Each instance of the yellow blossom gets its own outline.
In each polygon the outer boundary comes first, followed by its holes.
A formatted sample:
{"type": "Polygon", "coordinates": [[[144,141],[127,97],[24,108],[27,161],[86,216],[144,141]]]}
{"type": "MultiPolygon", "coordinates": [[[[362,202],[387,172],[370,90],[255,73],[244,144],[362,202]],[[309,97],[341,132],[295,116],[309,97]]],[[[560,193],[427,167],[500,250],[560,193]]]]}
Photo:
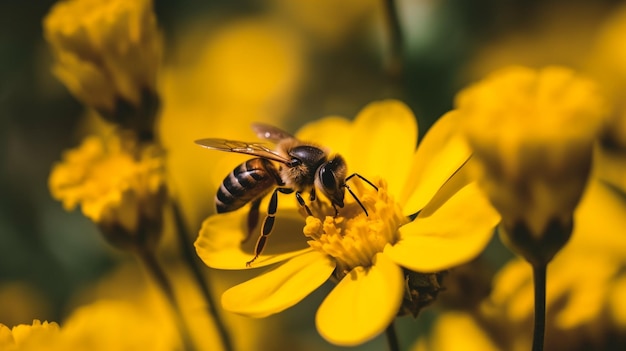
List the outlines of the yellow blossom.
{"type": "Polygon", "coordinates": [[[53,72],[80,101],[97,110],[107,117],[115,115],[115,119],[123,124],[146,123],[147,121],[127,121],[123,115],[129,106],[137,109],[154,108],[149,106],[155,103],[156,77],[161,58],[162,44],[161,36],[157,28],[156,17],[152,9],[152,0],[127,1],[123,0],[63,0],[54,5],[44,20],[44,35],[51,48],[55,59],[53,72]]]}
{"type": "Polygon", "coordinates": [[[461,312],[447,312],[438,317],[431,332],[429,334],[427,338],[420,338],[416,344],[412,347],[411,351],[496,351],[501,350],[491,338],[486,331],[481,328],[479,324],[471,315],[461,312]]]}
{"type": "Polygon", "coordinates": [[[113,134],[105,138],[87,137],[78,148],[67,151],[64,155],[62,161],[54,165],[49,178],[49,187],[53,197],[63,202],[63,207],[69,211],[80,205],[82,213],[104,229],[104,234],[115,244],[124,246],[146,240],[150,242],[155,239],[154,235],[160,233],[161,217],[161,208],[165,196],[162,151],[155,145],[137,143],[135,139],[124,135],[113,134]],[[120,231],[122,235],[114,234],[120,231]]]}
{"type": "Polygon", "coordinates": [[[54,322],[41,321],[37,320],[33,320],[32,325],[22,324],[15,326],[10,329],[5,325],[0,323],[0,349],[4,351],[20,351],[43,350],[60,351],[66,349],[62,343],[61,332],[58,324],[54,322]]]}
{"type": "Polygon", "coordinates": [[[136,305],[126,301],[106,300],[100,300],[93,303],[79,308],[72,313],[62,325],[63,336],[67,344],[72,345],[67,349],[82,350],[125,350],[129,351],[141,349],[160,351],[177,350],[180,346],[180,341],[177,336],[175,328],[171,327],[166,320],[158,319],[151,313],[140,308],[136,305]]]}
{"type": "MultiPolygon", "coordinates": [[[[339,345],[356,345],[373,338],[385,329],[396,316],[402,303],[406,281],[405,270],[428,273],[440,271],[465,262],[479,254],[487,243],[499,218],[475,183],[469,181],[461,167],[470,156],[470,151],[455,130],[457,119],[455,114],[444,115],[430,130],[416,151],[417,127],[414,116],[407,106],[397,101],[390,100],[370,104],[361,111],[353,122],[337,117],[330,117],[306,125],[295,135],[301,140],[313,141],[343,155],[350,170],[374,181],[378,190],[356,178],[347,182],[368,211],[368,215],[348,196],[337,217],[326,200],[322,198],[310,205],[314,216],[307,217],[302,236],[303,220],[295,201],[284,199],[280,202],[275,229],[266,249],[254,263],[254,268],[287,261],[255,278],[227,290],[222,296],[222,305],[228,310],[248,316],[263,317],[279,312],[297,303],[331,277],[338,283],[319,308],[316,317],[317,329],[326,340],[339,345]]],[[[247,210],[210,216],[203,224],[196,246],[199,255],[209,267],[227,269],[246,269],[246,264],[253,256],[251,244],[241,242],[246,235],[244,227],[247,210]]]]}
{"type": "MultiPolygon", "coordinates": [[[[123,328],[130,329],[128,325],[118,329],[115,325],[115,319],[120,319],[128,313],[130,323],[143,323],[154,331],[148,332],[141,326],[137,337],[129,338],[128,343],[138,342],[142,338],[152,335],[154,339],[159,340],[171,350],[180,350],[181,342],[175,324],[172,310],[160,290],[133,261],[118,266],[95,283],[80,291],[70,303],[75,311],[61,325],[77,338],[97,340],[104,335],[95,328],[88,328],[95,323],[84,323],[90,314],[101,321],[100,328],[112,328],[111,333],[121,333],[123,328]],[[109,305],[112,311],[106,312],[109,305]]],[[[164,268],[171,279],[172,285],[183,316],[187,323],[192,341],[197,350],[223,350],[215,323],[208,313],[208,307],[196,282],[186,266],[178,262],[172,262],[164,268]]],[[[274,337],[285,325],[276,321],[258,321],[232,314],[224,314],[223,317],[233,341],[235,350],[244,350],[265,349],[257,345],[266,345],[270,349],[281,349],[272,345],[278,342],[274,337]]],[[[213,295],[218,294],[235,281],[231,272],[213,272],[205,275],[212,278],[210,287],[213,295]]],[[[126,323],[119,320],[120,325],[126,323]]],[[[119,341],[124,342],[120,335],[119,341]]],[[[146,339],[146,343],[153,342],[146,339]]]]}
{"type": "Polygon", "coordinates": [[[96,351],[115,350],[134,350],[143,349],[168,351],[179,349],[180,343],[173,328],[166,328],[169,324],[164,320],[155,319],[152,315],[127,302],[110,300],[101,300],[92,304],[86,305],[72,312],[70,316],[65,320],[61,327],[55,322],[42,322],[35,320],[32,325],[17,325],[10,330],[0,323],[0,348],[4,351],[21,351],[44,350],[56,351],[71,350],[92,350],[96,351]]]}
{"type": "MultiPolygon", "coordinates": [[[[576,226],[571,240],[548,265],[547,295],[546,304],[549,317],[546,322],[547,331],[545,349],[554,350],[620,350],[624,348],[623,338],[614,336],[622,334],[626,327],[626,305],[623,297],[626,290],[626,277],[623,270],[626,265],[626,243],[623,239],[623,233],[626,228],[626,201],[598,179],[592,179],[574,214],[576,226]]],[[[427,337],[420,338],[413,349],[417,351],[436,350],[492,350],[523,351],[531,349],[531,327],[534,311],[534,298],[532,268],[523,260],[518,258],[506,263],[495,276],[491,293],[477,308],[463,312],[459,311],[445,312],[438,317],[427,337]]]]}
{"type": "Polygon", "coordinates": [[[572,214],[586,185],[591,166],[593,144],[603,127],[607,112],[607,107],[593,82],[578,76],[571,70],[560,67],[548,67],[537,71],[527,68],[514,66],[497,71],[483,80],[461,91],[456,97],[456,110],[462,117],[465,134],[473,149],[481,185],[494,205],[502,215],[503,225],[508,240],[528,259],[535,261],[548,260],[567,241],[572,214]],[[556,232],[563,230],[562,234],[545,237],[547,231],[556,232]]]}
{"type": "MultiPolygon", "coordinates": [[[[575,225],[571,240],[548,265],[546,293],[546,306],[548,315],[546,349],[555,350],[575,350],[582,345],[590,348],[605,337],[615,329],[624,330],[623,318],[626,314],[626,307],[623,302],[624,282],[625,277],[623,270],[626,265],[626,242],[623,236],[626,229],[626,201],[603,182],[593,178],[574,214],[575,225]],[[607,316],[614,316],[615,322],[611,321],[607,316]]],[[[481,305],[481,317],[492,327],[497,326],[508,331],[510,345],[520,344],[519,349],[528,349],[530,337],[529,328],[532,318],[534,304],[532,270],[522,259],[515,259],[504,266],[495,277],[491,296],[481,305]]]]}

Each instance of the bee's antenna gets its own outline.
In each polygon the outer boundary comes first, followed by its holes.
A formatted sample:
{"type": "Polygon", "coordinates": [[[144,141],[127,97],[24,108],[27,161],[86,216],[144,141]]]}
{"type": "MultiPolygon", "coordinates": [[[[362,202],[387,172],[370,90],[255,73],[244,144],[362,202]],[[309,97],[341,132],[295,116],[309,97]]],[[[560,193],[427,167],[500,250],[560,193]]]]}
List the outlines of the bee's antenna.
{"type": "MultiPolygon", "coordinates": [[[[356,176],[367,183],[371,186],[377,191],[378,191],[378,187],[376,186],[370,181],[364,177],[357,173],[353,173],[352,175],[348,176],[345,180],[346,182],[355,176],[356,176]]],[[[347,186],[346,187],[349,189],[347,186]]]]}
{"type": "MultiPolygon", "coordinates": [[[[378,191],[378,187],[376,186],[370,181],[359,174],[358,173],[354,173],[349,176],[345,178],[345,182],[356,176],[367,183],[371,186],[377,191],[378,191]]],[[[368,212],[362,203],[347,184],[344,184],[344,186],[349,192],[363,210],[365,213],[367,217],[368,215],[369,217],[368,212]]]]}

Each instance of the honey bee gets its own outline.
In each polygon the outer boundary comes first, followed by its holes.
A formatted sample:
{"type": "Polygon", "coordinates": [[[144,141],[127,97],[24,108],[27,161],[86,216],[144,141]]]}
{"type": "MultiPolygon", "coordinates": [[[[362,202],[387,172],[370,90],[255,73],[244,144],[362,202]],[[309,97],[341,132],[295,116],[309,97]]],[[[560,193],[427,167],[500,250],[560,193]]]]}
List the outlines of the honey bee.
{"type": "Polygon", "coordinates": [[[271,149],[260,143],[254,143],[217,138],[197,139],[195,143],[208,149],[252,155],[257,157],[248,160],[238,166],[226,176],[216,193],[215,201],[217,213],[232,212],[251,202],[251,207],[248,216],[248,238],[258,222],[260,202],[271,191],[271,196],[265,218],[255,247],[253,259],[245,264],[249,267],[262,252],[273,229],[278,203],[278,193],[289,194],[294,193],[299,204],[309,216],[313,214],[301,194],[308,191],[310,201],[316,201],[316,189],[329,199],[337,217],[339,208],[344,208],[344,188],[348,191],[367,216],[367,210],[346,182],[356,176],[378,190],[373,183],[356,173],[347,176],[347,164],[341,155],[329,155],[326,150],[311,143],[301,141],[285,131],[273,126],[255,123],[252,128],[259,138],[275,143],[275,148],[271,149]]]}

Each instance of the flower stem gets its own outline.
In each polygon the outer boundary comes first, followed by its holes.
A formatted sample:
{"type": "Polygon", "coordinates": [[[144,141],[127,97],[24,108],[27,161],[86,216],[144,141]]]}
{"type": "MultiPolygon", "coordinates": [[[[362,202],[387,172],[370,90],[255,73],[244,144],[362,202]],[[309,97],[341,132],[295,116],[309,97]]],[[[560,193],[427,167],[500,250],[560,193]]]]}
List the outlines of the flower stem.
{"type": "Polygon", "coordinates": [[[389,36],[389,55],[386,69],[388,76],[394,80],[399,80],[402,75],[404,67],[403,58],[404,54],[403,43],[403,37],[398,15],[397,8],[395,0],[384,0],[385,9],[389,36]]]}
{"type": "Polygon", "coordinates": [[[389,348],[389,351],[398,351],[400,350],[399,343],[393,320],[386,329],[385,333],[386,333],[387,340],[389,348]]]}
{"type": "Polygon", "coordinates": [[[150,276],[165,296],[173,311],[176,325],[183,343],[184,350],[194,351],[195,350],[189,330],[189,328],[182,314],[182,312],[175,297],[174,291],[170,282],[164,270],[157,260],[153,250],[141,248],[137,250],[137,257],[147,271],[150,276]]]}
{"type": "Polygon", "coordinates": [[[534,312],[534,327],[532,351],[542,351],[544,347],[545,326],[546,312],[546,279],[547,263],[533,264],[534,294],[534,303],[535,307],[534,312]]]}
{"type": "Polygon", "coordinates": [[[203,297],[208,306],[208,311],[214,321],[218,331],[224,351],[230,351],[234,350],[231,339],[221,315],[216,307],[217,305],[209,289],[209,286],[200,268],[198,257],[189,241],[189,237],[183,217],[179,205],[174,201],[172,201],[172,208],[176,227],[177,237],[183,258],[190,268],[193,276],[201,291],[203,297]]]}

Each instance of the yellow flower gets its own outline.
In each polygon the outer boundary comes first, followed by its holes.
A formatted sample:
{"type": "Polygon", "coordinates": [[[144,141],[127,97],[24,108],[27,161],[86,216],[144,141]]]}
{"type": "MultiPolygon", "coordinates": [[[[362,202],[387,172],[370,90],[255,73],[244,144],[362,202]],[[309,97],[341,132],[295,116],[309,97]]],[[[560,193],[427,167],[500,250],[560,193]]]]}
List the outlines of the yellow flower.
{"type": "MultiPolygon", "coordinates": [[[[616,326],[622,330],[626,327],[621,316],[626,315],[626,307],[623,303],[623,294],[619,301],[613,297],[623,292],[624,270],[626,266],[626,242],[623,237],[626,226],[626,201],[603,182],[593,178],[574,214],[575,225],[571,240],[548,265],[546,293],[547,314],[552,317],[547,320],[548,335],[546,349],[555,350],[575,350],[581,345],[599,350],[603,338],[611,338],[612,331],[616,326]],[[616,317],[614,323],[609,319],[609,315],[616,317]]],[[[530,325],[533,315],[534,300],[532,270],[522,259],[516,259],[506,264],[494,278],[492,294],[481,306],[482,318],[509,331],[511,344],[520,343],[520,349],[528,349],[530,345],[530,325]]]]}
{"type": "MultiPolygon", "coordinates": [[[[137,109],[152,108],[148,105],[155,104],[156,76],[161,57],[162,45],[161,36],[157,28],[156,17],[152,9],[152,0],[127,1],[123,0],[68,0],[58,2],[51,10],[44,20],[44,35],[52,49],[55,60],[53,72],[79,100],[108,117],[114,115],[122,119],[128,116],[121,116],[129,106],[137,109]]],[[[127,123],[147,123],[144,121],[117,121],[127,123]]]]}
{"type": "Polygon", "coordinates": [[[61,343],[61,333],[58,323],[45,321],[43,322],[34,319],[32,325],[22,324],[16,326],[11,329],[0,323],[0,349],[4,351],[55,350],[64,350],[61,343]]]}
{"type": "MultiPolygon", "coordinates": [[[[94,284],[79,292],[72,301],[72,306],[76,305],[80,306],[61,324],[65,333],[74,335],[73,339],[97,340],[106,336],[109,328],[121,345],[136,343],[142,339],[150,336],[164,344],[171,350],[180,350],[182,345],[171,307],[159,289],[134,262],[130,261],[120,265],[94,284]],[[137,335],[127,335],[128,342],[122,338],[124,330],[133,330],[138,329],[137,335]],[[124,321],[119,321],[120,327],[116,327],[115,319],[124,319],[128,314],[128,324],[137,324],[133,328],[124,321]],[[85,323],[91,314],[92,323],[85,323]]],[[[197,283],[193,278],[186,266],[172,261],[165,267],[190,334],[193,344],[198,351],[205,350],[218,351],[223,349],[214,321],[209,314],[207,303],[203,298],[197,283]]],[[[286,324],[279,321],[258,321],[231,314],[224,314],[225,322],[232,337],[235,350],[252,350],[259,349],[259,345],[273,345],[276,341],[274,337],[286,324]]],[[[234,281],[231,272],[213,272],[205,276],[212,278],[211,290],[214,295],[222,291],[234,281]]],[[[102,350],[119,350],[112,345],[102,350]]],[[[145,346],[139,349],[153,350],[153,348],[145,346]]]]}
{"type": "Polygon", "coordinates": [[[180,341],[177,337],[175,329],[167,319],[157,319],[152,313],[143,310],[128,302],[109,300],[101,300],[82,307],[72,312],[60,328],[56,322],[42,322],[35,320],[32,325],[19,325],[10,329],[0,323],[0,349],[4,351],[22,351],[45,350],[55,351],[76,350],[121,350],[129,351],[142,349],[160,351],[167,351],[180,349],[180,341]]]}
{"type": "MultiPolygon", "coordinates": [[[[548,266],[547,295],[546,303],[549,317],[546,322],[547,335],[545,349],[554,350],[623,350],[623,338],[614,336],[621,335],[626,327],[626,303],[623,297],[626,290],[626,276],[623,271],[626,264],[626,241],[622,240],[626,225],[626,201],[599,180],[592,179],[574,214],[576,225],[571,240],[548,266]]],[[[498,350],[519,351],[531,349],[532,343],[531,327],[534,311],[533,273],[530,265],[522,259],[514,259],[506,264],[495,276],[492,293],[477,308],[464,312],[456,311],[444,313],[438,317],[427,338],[420,338],[414,347],[414,351],[439,350],[498,350]]]]}
{"type": "Polygon", "coordinates": [[[63,202],[63,207],[69,211],[80,205],[83,214],[101,227],[105,235],[114,244],[124,247],[146,241],[151,243],[160,232],[161,220],[161,209],[165,194],[162,152],[157,146],[150,144],[140,144],[127,134],[121,135],[113,134],[106,138],[87,137],[77,149],[70,150],[65,153],[62,161],[54,165],[49,178],[49,187],[53,197],[63,202]]]}
{"type": "Polygon", "coordinates": [[[420,338],[416,344],[412,347],[411,351],[496,351],[501,350],[491,338],[487,332],[481,328],[479,324],[471,315],[461,312],[447,312],[438,317],[431,332],[429,334],[427,338],[420,338]]]}
{"type": "Polygon", "coordinates": [[[591,166],[593,144],[604,125],[607,108],[596,87],[592,82],[576,75],[573,71],[560,67],[550,67],[537,71],[522,67],[510,67],[494,73],[483,80],[461,91],[456,97],[456,108],[462,119],[466,136],[473,149],[482,188],[486,191],[491,201],[501,214],[506,237],[516,249],[531,261],[548,261],[567,240],[573,211],[579,200],[587,181],[591,166]],[[546,236],[547,231],[558,232],[562,234],[546,236]]]}
{"type": "Polygon", "coordinates": [[[154,314],[126,301],[106,300],[100,300],[82,307],[72,312],[62,326],[63,336],[67,344],[72,346],[67,350],[126,350],[130,351],[142,349],[160,351],[177,350],[180,346],[180,341],[177,336],[176,331],[165,319],[156,319],[154,314]]]}
{"type": "MultiPolygon", "coordinates": [[[[339,282],[319,308],[316,317],[317,330],[328,341],[341,345],[355,345],[369,340],[384,330],[396,316],[402,303],[406,277],[403,269],[419,272],[437,272],[470,260],[480,253],[489,240],[499,218],[475,184],[468,181],[463,171],[455,172],[470,158],[470,151],[455,132],[456,114],[446,115],[431,129],[416,152],[417,128],[413,114],[404,104],[391,100],[370,104],[361,111],[353,123],[333,116],[307,125],[296,134],[299,139],[313,141],[344,156],[351,173],[356,172],[375,182],[379,191],[357,179],[347,182],[368,211],[369,216],[348,196],[337,217],[323,198],[310,206],[314,215],[308,217],[303,231],[305,236],[300,235],[303,219],[294,200],[281,199],[274,232],[265,251],[254,263],[255,268],[282,261],[286,262],[251,280],[229,289],[222,295],[222,304],[227,310],[253,317],[264,317],[281,311],[297,303],[331,277],[339,282]],[[407,217],[416,215],[412,222],[407,217]]],[[[196,246],[199,255],[209,267],[226,269],[245,269],[253,255],[250,243],[243,245],[246,209],[209,217],[203,224],[196,246]]]]}

